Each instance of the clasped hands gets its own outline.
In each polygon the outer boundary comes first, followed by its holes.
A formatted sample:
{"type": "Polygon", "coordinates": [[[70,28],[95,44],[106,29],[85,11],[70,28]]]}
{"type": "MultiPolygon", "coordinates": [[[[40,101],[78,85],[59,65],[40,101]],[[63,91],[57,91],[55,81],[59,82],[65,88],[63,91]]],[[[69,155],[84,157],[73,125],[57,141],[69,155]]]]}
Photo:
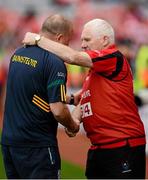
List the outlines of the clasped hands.
{"type": "MultiPolygon", "coordinates": [[[[80,126],[82,113],[81,110],[80,105],[81,104],[77,105],[74,109],[71,114],[74,120],[78,126],[80,126]]],[[[65,128],[65,130],[66,134],[70,137],[75,137],[79,130],[79,127],[78,130],[75,132],[71,132],[69,129],[65,128]]]]}

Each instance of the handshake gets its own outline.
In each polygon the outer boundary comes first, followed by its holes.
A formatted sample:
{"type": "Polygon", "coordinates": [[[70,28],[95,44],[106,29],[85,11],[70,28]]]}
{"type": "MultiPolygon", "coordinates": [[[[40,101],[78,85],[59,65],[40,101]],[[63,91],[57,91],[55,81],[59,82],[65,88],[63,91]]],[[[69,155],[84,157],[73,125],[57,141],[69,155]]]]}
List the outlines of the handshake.
{"type": "Polygon", "coordinates": [[[78,128],[74,131],[71,130],[65,127],[65,131],[68,136],[71,137],[75,137],[78,132],[80,128],[81,119],[82,115],[80,104],[78,104],[74,109],[71,114],[72,117],[76,124],[77,124],[78,128]]]}
{"type": "Polygon", "coordinates": [[[67,129],[66,127],[65,129],[65,133],[70,137],[75,137],[77,133],[78,132],[72,132],[67,129]]]}

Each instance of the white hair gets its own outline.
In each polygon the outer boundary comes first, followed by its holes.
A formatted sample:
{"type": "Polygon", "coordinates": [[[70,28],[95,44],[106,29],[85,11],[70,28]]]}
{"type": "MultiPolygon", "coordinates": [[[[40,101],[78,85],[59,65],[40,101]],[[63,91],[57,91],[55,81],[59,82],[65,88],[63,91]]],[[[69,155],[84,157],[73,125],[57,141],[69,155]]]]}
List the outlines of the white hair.
{"type": "Polygon", "coordinates": [[[113,44],[115,41],[115,37],[113,27],[106,21],[102,19],[94,19],[88,22],[84,25],[84,28],[89,26],[92,30],[92,32],[93,32],[95,36],[99,36],[103,35],[109,37],[110,43],[111,44],[113,44]]]}

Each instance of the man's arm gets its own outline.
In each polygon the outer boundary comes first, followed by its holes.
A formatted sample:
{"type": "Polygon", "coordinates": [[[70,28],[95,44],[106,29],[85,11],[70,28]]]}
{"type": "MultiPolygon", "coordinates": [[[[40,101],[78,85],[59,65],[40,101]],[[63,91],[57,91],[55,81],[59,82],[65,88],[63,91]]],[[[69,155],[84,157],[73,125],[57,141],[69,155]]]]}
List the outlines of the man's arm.
{"type": "Polygon", "coordinates": [[[67,106],[67,105],[61,102],[58,102],[54,103],[50,103],[49,106],[50,104],[50,109],[54,116],[56,120],[68,129],[68,131],[72,132],[73,133],[77,133],[79,130],[79,126],[80,122],[76,117],[72,116],[71,115],[69,110],[67,106]]]}
{"type": "MultiPolygon", "coordinates": [[[[48,39],[45,37],[41,36],[40,40],[37,43],[37,45],[44,49],[53,53],[57,55],[61,58],[66,62],[70,64],[74,64],[76,65],[88,67],[92,67],[92,61],[88,54],[84,52],[80,52],[73,49],[69,47],[64,45],[48,39]]],[[[35,39],[37,35],[38,34],[27,32],[23,41],[23,44],[28,45],[32,45],[36,44],[36,40],[35,39]]]]}
{"type": "MultiPolygon", "coordinates": [[[[82,113],[80,104],[78,104],[74,109],[72,112],[72,115],[74,118],[79,120],[79,123],[81,123],[81,121],[82,113]]],[[[75,133],[71,133],[68,129],[65,128],[65,130],[66,134],[70,137],[74,137],[75,135],[75,133]]]]}
{"type": "Polygon", "coordinates": [[[72,114],[72,116],[76,119],[78,119],[81,124],[82,116],[81,105],[79,104],[73,109],[72,114]]]}

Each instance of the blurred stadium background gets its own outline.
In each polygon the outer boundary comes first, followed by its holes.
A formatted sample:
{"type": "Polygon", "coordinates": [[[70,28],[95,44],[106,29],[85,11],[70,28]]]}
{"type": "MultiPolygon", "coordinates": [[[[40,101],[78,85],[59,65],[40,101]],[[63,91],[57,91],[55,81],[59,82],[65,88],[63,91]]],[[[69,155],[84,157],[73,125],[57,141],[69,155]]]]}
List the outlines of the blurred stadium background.
{"type": "MultiPolygon", "coordinates": [[[[0,127],[2,128],[2,122],[3,108],[5,96],[5,88],[7,77],[10,56],[16,47],[21,46],[21,41],[26,31],[38,32],[44,19],[51,14],[58,13],[65,15],[74,22],[74,35],[70,46],[80,50],[80,34],[82,26],[84,23],[93,18],[102,18],[110,22],[114,28],[116,33],[117,44],[119,48],[126,56],[131,66],[134,77],[134,89],[137,96],[136,100],[139,106],[139,111],[145,126],[146,133],[148,139],[148,1],[146,0],[69,0],[0,0],[0,115],[1,123],[0,127]]],[[[87,149],[89,145],[89,140],[85,137],[85,133],[81,127],[81,131],[77,137],[73,139],[69,139],[63,132],[62,127],[61,127],[58,134],[60,150],[61,151],[63,168],[62,171],[62,178],[85,178],[84,173],[87,149]]],[[[88,70],[88,69],[76,66],[67,65],[68,71],[68,91],[75,91],[81,88],[84,79],[88,70]]],[[[0,178],[5,178],[5,174],[2,159],[0,153],[0,178]]],[[[148,177],[148,167],[147,169],[147,179],[148,177]]],[[[148,146],[147,148],[147,155],[148,153],[148,146]]]]}

